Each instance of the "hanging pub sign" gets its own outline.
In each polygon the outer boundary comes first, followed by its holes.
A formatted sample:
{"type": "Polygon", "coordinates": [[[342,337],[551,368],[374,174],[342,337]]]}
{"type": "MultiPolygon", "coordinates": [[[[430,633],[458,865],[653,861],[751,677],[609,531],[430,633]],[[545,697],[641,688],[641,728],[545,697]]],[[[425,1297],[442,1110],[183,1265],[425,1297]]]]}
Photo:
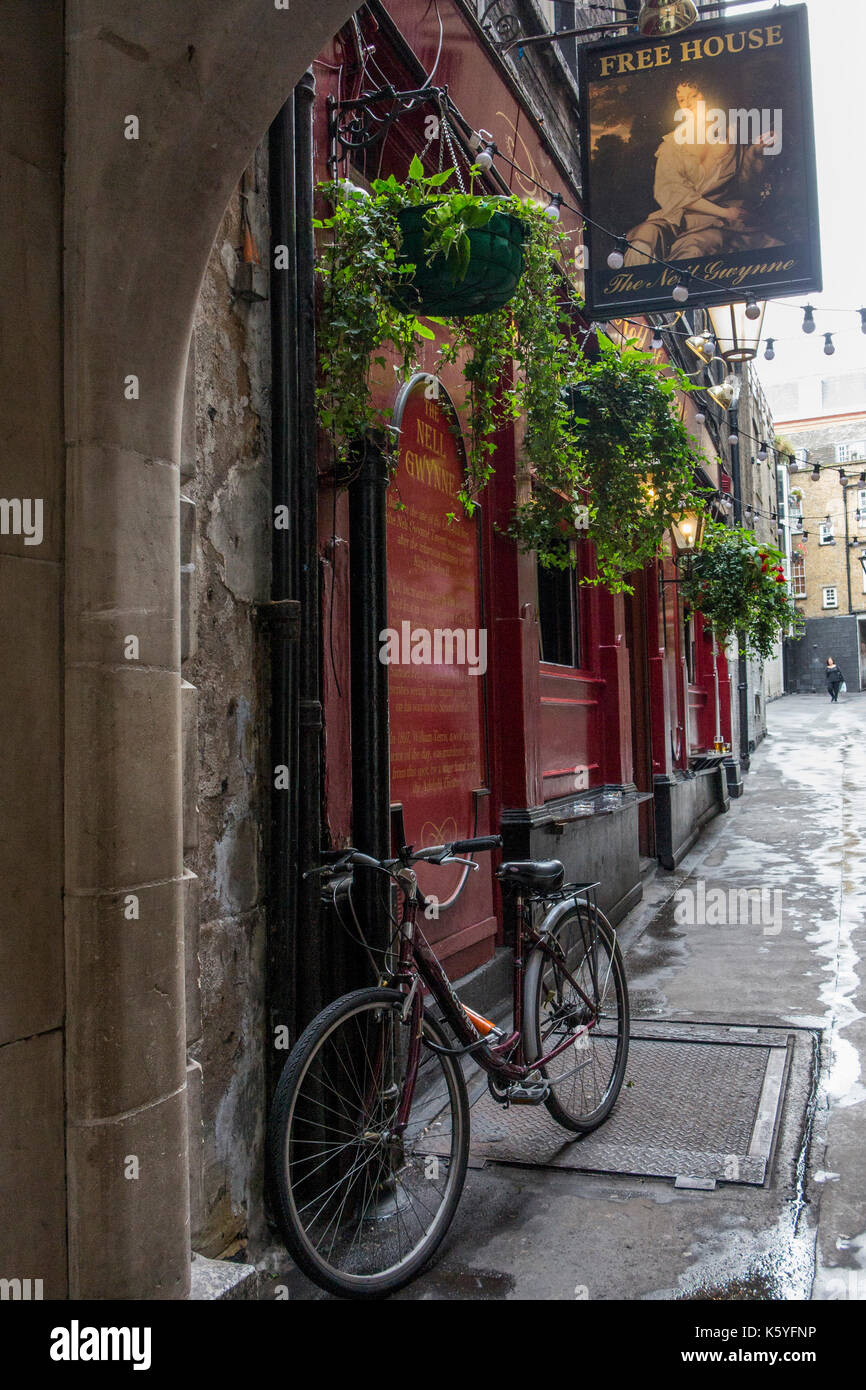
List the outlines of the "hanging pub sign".
{"type": "Polygon", "coordinates": [[[587,316],[598,319],[677,308],[674,287],[684,283],[692,306],[819,292],[821,280],[810,72],[806,5],[800,5],[696,25],[664,38],[629,37],[603,40],[580,48],[583,191],[589,266],[586,277],[587,316]]]}

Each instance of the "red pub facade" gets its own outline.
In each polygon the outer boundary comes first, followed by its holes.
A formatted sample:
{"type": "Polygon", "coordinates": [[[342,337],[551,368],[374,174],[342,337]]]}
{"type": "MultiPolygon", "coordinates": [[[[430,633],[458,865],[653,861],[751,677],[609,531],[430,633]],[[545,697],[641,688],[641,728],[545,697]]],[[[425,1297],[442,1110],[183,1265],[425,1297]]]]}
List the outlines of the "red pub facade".
{"type": "MultiPolygon", "coordinates": [[[[667,557],[634,576],[631,596],[580,583],[593,574],[592,545],[579,540],[575,574],[544,572],[503,533],[517,495],[528,484],[520,461],[520,422],[498,436],[494,475],[471,519],[462,514],[456,495],[464,465],[459,430],[453,430],[466,387],[457,367],[444,371],[438,397],[424,374],[395,388],[390,367],[381,377],[381,403],[393,407],[400,435],[398,471],[386,488],[379,469],[380,529],[354,524],[352,490],[335,490],[323,472],[319,503],[322,651],[324,839],[336,848],[351,843],[384,854],[389,846],[362,842],[359,825],[371,823],[367,796],[380,800],[378,823],[417,846],[484,833],[502,833],[506,857],[560,858],[572,878],[599,882],[600,905],[616,923],[640,900],[647,870],[658,862],[672,869],[694,842],[703,823],[729,804],[725,768],[712,754],[715,737],[731,742],[730,682],[725,658],[679,598],[675,564],[667,557]],[[381,570],[385,561],[376,614],[377,642],[358,657],[357,610],[367,572],[381,570]],[[360,744],[358,702],[384,701],[371,739],[360,744]],[[387,787],[374,770],[387,758],[387,787]]],[[[485,131],[508,159],[499,170],[511,192],[547,200],[538,189],[561,190],[567,203],[579,208],[580,195],[568,163],[516,82],[490,47],[466,5],[441,3],[442,41],[432,6],[390,2],[367,8],[335,38],[316,66],[315,176],[328,178],[328,102],[388,80],[399,90],[414,90],[432,69],[470,128],[485,131]]],[[[497,965],[506,942],[493,855],[484,854],[478,872],[429,867],[421,887],[439,902],[424,930],[454,979],[477,972],[466,996],[490,1003],[502,989],[497,965]]],[[[356,183],[391,172],[403,178],[413,153],[422,154],[429,172],[439,166],[439,145],[425,140],[425,110],[397,122],[359,165],[342,160],[338,173],[356,183]]],[[[706,459],[719,452],[683,397],[679,405],[706,459]]],[[[581,219],[562,212],[562,225],[577,240],[581,219]]],[[[719,487],[718,465],[707,463],[704,482],[719,487]]],[[[581,322],[586,352],[593,352],[593,332],[581,322]]],[[[430,343],[421,368],[433,369],[435,344],[430,343]]],[[[628,325],[630,336],[650,333],[628,325]]]]}

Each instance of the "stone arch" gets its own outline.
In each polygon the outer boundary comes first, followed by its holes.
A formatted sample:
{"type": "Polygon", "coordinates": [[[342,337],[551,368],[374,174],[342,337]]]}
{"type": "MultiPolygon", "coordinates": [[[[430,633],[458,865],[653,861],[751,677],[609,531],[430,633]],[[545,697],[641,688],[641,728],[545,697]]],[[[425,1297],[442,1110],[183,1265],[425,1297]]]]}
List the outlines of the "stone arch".
{"type": "Polygon", "coordinates": [[[352,0],[289,0],[288,9],[271,0],[71,0],[66,6],[64,333],[66,487],[65,574],[65,757],[64,762],[67,1140],[70,1296],[82,1298],[183,1298],[190,1288],[183,1022],[178,473],[184,376],[194,309],[210,246],[233,188],[269,124],[307,65],[356,7],[352,0]],[[139,637],[140,660],[125,660],[122,641],[132,632],[139,637]],[[123,915],[130,893],[138,899],[138,918],[123,915]]]}

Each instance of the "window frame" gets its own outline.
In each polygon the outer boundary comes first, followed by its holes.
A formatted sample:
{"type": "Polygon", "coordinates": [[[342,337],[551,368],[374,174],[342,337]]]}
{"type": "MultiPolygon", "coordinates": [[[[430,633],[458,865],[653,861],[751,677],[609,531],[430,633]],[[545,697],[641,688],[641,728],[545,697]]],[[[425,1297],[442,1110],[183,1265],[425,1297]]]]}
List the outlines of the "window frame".
{"type": "Polygon", "coordinates": [[[585,628],[582,586],[578,582],[579,562],[567,570],[554,570],[544,571],[536,559],[536,607],[539,637],[539,665],[553,667],[565,671],[577,671],[583,669],[581,664],[585,637],[585,628]],[[546,574],[557,580],[570,580],[570,603],[571,617],[570,630],[572,660],[568,662],[556,661],[545,654],[544,631],[540,585],[542,574],[546,574]]]}
{"type": "Polygon", "coordinates": [[[838,585],[830,585],[826,586],[822,586],[822,609],[831,609],[838,608],[838,585]],[[834,601],[831,603],[827,601],[827,597],[831,592],[834,596],[834,601]]]}

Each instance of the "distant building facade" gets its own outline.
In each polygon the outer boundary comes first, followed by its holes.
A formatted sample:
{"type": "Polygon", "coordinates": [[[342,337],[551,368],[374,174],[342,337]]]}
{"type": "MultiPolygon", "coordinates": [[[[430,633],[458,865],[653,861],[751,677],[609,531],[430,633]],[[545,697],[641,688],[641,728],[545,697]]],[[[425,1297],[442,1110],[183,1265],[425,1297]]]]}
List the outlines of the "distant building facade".
{"type": "Polygon", "coordinates": [[[806,623],[802,639],[790,642],[787,689],[797,692],[824,691],[823,669],[828,656],[834,656],[851,690],[866,688],[866,530],[866,373],[849,373],[836,378],[812,378],[780,384],[769,393],[783,410],[799,412],[780,419],[778,428],[795,448],[796,468],[791,475],[792,591],[806,623]]]}

